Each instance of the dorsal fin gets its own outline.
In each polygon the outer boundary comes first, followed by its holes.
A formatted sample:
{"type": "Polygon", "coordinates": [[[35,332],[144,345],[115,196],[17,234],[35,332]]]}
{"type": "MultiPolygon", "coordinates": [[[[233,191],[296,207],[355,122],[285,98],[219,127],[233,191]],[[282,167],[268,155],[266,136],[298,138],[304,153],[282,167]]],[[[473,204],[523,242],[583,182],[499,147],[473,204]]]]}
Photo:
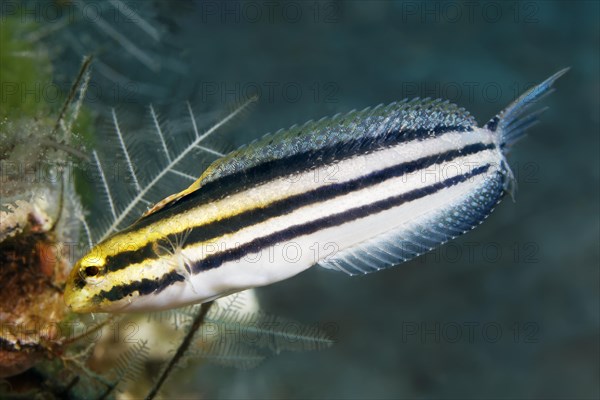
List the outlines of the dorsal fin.
{"type": "Polygon", "coordinates": [[[401,129],[406,130],[421,129],[432,130],[441,126],[449,126],[466,129],[476,126],[476,121],[465,109],[447,101],[440,100],[414,98],[375,107],[320,119],[268,134],[257,140],[236,150],[217,160],[206,169],[197,183],[199,188],[204,184],[230,174],[235,173],[262,163],[308,150],[314,150],[362,137],[366,140],[391,129],[401,129]]]}
{"type": "Polygon", "coordinates": [[[309,121],[302,125],[295,125],[286,130],[281,130],[272,134],[268,134],[253,142],[227,154],[213,162],[192,185],[180,192],[167,197],[155,205],[143,214],[142,219],[160,210],[199,189],[206,183],[260,164],[288,156],[299,152],[319,149],[358,138],[368,139],[394,129],[410,131],[416,129],[434,130],[439,127],[454,127],[458,129],[468,129],[476,126],[476,122],[466,110],[450,102],[439,99],[417,98],[411,100],[407,99],[384,106],[380,105],[376,107],[323,118],[317,121],[309,121]]]}

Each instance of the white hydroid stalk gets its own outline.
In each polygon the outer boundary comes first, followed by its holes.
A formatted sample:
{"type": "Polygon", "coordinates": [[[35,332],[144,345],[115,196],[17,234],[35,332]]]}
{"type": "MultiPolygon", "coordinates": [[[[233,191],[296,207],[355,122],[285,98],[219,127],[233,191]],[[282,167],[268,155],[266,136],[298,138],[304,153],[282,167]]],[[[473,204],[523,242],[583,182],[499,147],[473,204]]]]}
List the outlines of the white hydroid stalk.
{"type": "Polygon", "coordinates": [[[94,159],[97,165],[99,171],[103,186],[107,196],[111,213],[113,218],[117,218],[116,211],[109,187],[107,182],[106,177],[98,156],[96,151],[94,149],[93,153],[94,159]]]}
{"type": "Polygon", "coordinates": [[[159,122],[158,117],[152,105],[150,105],[150,112],[158,135],[161,142],[162,147],[168,162],[170,163],[171,162],[171,158],[166,143],[162,129],[159,122]]]}
{"type": "MultiPolygon", "coordinates": [[[[119,225],[124,221],[132,210],[141,202],[145,200],[144,197],[167,173],[172,172],[176,173],[174,167],[205,139],[231,120],[256,99],[253,97],[238,107],[200,136],[198,132],[193,114],[191,116],[194,129],[196,135],[194,139],[185,149],[169,162],[167,166],[163,169],[146,185],[142,187],[138,194],[130,201],[126,208],[117,214],[113,213],[115,217],[111,224],[101,237],[100,240],[103,240],[118,229],[119,225]]],[[[200,147],[204,150],[215,154],[221,154],[204,147],[200,147]]],[[[113,202],[110,198],[111,210],[113,212],[113,202]]]]}
{"type": "Polygon", "coordinates": [[[141,188],[134,169],[129,153],[125,144],[114,108],[110,111],[112,111],[112,117],[115,128],[121,147],[126,158],[127,165],[135,185],[137,191],[141,191],[141,188]]]}

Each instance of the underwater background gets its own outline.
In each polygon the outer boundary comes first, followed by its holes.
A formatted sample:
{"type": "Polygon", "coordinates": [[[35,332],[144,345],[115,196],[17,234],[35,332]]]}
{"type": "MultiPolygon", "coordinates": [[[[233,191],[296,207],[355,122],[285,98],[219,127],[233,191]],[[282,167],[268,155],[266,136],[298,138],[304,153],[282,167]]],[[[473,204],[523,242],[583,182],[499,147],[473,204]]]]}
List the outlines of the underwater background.
{"type": "Polygon", "coordinates": [[[469,110],[482,125],[526,89],[564,67],[572,69],[556,83],[557,91],[542,102],[551,107],[508,156],[519,184],[513,201],[508,196],[481,227],[426,255],[392,269],[362,277],[350,277],[315,267],[292,279],[256,290],[263,310],[333,330],[337,344],[320,352],[287,353],[270,359],[252,370],[242,371],[208,364],[179,371],[178,386],[181,395],[199,393],[208,398],[597,398],[600,394],[599,258],[600,7],[597,1],[454,2],[386,1],[268,1],[177,1],[122,2],[146,20],[148,26],[108,11],[104,2],[81,2],[71,18],[58,2],[2,2],[2,15],[21,14],[11,4],[24,4],[27,19],[43,27],[66,17],[68,22],[43,38],[51,53],[55,81],[66,88],[78,71],[83,54],[95,55],[87,107],[94,111],[101,126],[113,106],[140,124],[148,122],[140,116],[151,102],[167,115],[185,109],[186,100],[200,113],[212,116],[258,93],[258,103],[220,134],[227,148],[234,148],[266,133],[314,119],[416,96],[447,99],[469,110]],[[97,24],[98,11],[115,30],[97,24]]]}

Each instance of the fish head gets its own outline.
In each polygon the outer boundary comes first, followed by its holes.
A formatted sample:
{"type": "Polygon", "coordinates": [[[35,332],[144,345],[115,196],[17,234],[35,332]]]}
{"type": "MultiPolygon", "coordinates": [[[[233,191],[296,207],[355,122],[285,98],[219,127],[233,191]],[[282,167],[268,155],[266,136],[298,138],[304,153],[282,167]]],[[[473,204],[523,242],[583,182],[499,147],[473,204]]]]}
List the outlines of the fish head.
{"type": "Polygon", "coordinates": [[[129,276],[132,272],[129,267],[135,255],[135,245],[128,240],[127,236],[117,234],[96,245],[75,263],[66,282],[64,293],[64,301],[71,310],[78,313],[95,312],[115,312],[132,302],[139,292],[129,293],[125,296],[121,296],[122,283],[131,280],[129,276]],[[122,245],[128,242],[128,246],[122,245]]]}

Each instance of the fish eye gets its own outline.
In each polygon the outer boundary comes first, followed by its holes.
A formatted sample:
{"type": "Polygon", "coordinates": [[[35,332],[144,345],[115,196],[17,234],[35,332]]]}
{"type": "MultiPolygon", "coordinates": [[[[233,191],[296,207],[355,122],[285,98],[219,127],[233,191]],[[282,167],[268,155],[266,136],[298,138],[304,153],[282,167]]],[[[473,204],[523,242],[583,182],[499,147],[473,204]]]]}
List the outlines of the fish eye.
{"type": "Polygon", "coordinates": [[[95,266],[87,266],[89,267],[85,267],[84,270],[83,270],[86,277],[92,277],[96,276],[99,272],[99,268],[95,266]]]}

